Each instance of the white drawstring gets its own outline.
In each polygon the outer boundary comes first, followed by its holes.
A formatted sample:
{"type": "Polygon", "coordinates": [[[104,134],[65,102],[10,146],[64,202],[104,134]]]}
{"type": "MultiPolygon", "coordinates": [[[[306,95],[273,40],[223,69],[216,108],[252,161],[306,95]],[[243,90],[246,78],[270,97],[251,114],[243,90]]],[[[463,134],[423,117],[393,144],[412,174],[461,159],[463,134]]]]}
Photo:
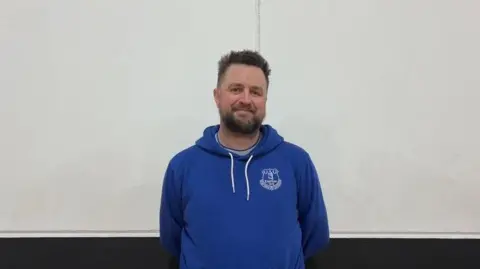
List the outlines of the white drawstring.
{"type": "MultiPolygon", "coordinates": [[[[248,175],[248,167],[253,157],[253,155],[250,155],[250,156],[246,163],[245,168],[245,172],[244,170],[245,176],[246,186],[247,196],[247,200],[249,200],[250,196],[250,189],[248,175]]],[[[233,154],[229,152],[230,157],[231,161],[231,170],[230,168],[231,176],[231,180],[232,190],[234,194],[235,192],[235,188],[234,169],[234,159],[233,154]]]]}
{"type": "Polygon", "coordinates": [[[235,188],[234,171],[234,159],[233,155],[229,152],[229,153],[231,160],[231,180],[232,190],[234,194],[235,192],[235,188]]]}
{"type": "Polygon", "coordinates": [[[246,182],[247,196],[247,201],[249,200],[250,196],[250,189],[248,175],[248,168],[249,164],[252,159],[253,155],[250,155],[250,156],[245,166],[245,178],[246,182]]]}

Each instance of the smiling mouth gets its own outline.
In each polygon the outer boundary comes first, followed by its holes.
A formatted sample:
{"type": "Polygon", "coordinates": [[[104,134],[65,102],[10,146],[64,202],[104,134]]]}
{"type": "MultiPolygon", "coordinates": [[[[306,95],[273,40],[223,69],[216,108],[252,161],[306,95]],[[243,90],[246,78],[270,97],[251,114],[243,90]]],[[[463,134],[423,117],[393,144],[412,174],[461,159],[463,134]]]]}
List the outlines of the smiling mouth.
{"type": "Polygon", "coordinates": [[[253,114],[253,112],[248,110],[238,110],[234,112],[237,112],[242,113],[246,113],[253,114]]]}

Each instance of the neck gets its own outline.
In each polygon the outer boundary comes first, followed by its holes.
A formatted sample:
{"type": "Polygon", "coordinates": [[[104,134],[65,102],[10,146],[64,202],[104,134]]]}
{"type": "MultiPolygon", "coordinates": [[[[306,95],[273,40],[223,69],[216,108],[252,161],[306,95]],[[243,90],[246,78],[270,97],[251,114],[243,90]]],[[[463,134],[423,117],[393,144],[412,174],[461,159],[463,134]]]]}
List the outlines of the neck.
{"type": "Polygon", "coordinates": [[[250,135],[234,133],[230,131],[221,124],[218,133],[218,138],[221,144],[226,147],[235,150],[239,150],[239,151],[248,149],[255,145],[259,139],[260,134],[259,130],[250,135]]]}

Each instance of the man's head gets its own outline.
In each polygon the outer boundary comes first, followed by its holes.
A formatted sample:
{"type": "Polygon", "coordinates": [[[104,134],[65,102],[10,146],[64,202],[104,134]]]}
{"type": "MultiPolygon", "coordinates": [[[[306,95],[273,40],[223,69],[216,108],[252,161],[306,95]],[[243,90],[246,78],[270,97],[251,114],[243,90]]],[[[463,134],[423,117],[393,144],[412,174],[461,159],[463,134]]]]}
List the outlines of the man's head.
{"type": "Polygon", "coordinates": [[[266,106],[267,94],[269,83],[270,68],[268,63],[259,53],[249,50],[233,51],[223,56],[218,63],[218,71],[217,86],[214,92],[215,101],[220,114],[220,118],[225,127],[232,132],[243,134],[253,134],[259,129],[266,115],[266,106]]]}

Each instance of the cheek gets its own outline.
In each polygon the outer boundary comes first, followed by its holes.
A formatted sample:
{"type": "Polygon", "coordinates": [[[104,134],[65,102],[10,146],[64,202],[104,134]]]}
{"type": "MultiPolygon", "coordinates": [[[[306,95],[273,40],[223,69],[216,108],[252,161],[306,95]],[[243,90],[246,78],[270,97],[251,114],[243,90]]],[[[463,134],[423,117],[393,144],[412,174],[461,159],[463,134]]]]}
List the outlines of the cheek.
{"type": "Polygon", "coordinates": [[[266,104],[264,100],[260,100],[255,102],[255,106],[259,113],[260,112],[264,112],[265,110],[266,104]]]}
{"type": "Polygon", "coordinates": [[[228,101],[222,100],[223,101],[219,102],[218,107],[221,111],[227,111],[231,110],[231,105],[228,101]]]}
{"type": "Polygon", "coordinates": [[[227,109],[231,109],[231,108],[236,101],[235,99],[231,98],[223,97],[225,98],[220,99],[219,103],[219,107],[222,109],[226,110],[227,109]]]}

